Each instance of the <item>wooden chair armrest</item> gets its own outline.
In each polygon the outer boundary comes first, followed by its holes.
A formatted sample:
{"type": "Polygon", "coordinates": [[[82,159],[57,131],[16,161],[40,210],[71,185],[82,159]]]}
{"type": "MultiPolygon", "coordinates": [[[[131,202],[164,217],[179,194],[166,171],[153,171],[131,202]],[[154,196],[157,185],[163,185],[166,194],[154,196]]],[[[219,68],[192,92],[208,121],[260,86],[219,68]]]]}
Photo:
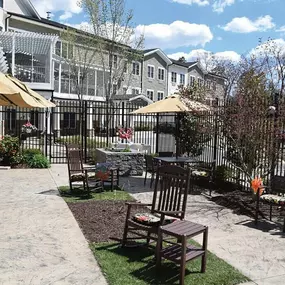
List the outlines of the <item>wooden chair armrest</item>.
{"type": "Polygon", "coordinates": [[[129,207],[134,206],[132,205],[137,206],[152,206],[152,204],[151,203],[147,203],[133,202],[126,202],[125,205],[127,205],[129,207]]]}

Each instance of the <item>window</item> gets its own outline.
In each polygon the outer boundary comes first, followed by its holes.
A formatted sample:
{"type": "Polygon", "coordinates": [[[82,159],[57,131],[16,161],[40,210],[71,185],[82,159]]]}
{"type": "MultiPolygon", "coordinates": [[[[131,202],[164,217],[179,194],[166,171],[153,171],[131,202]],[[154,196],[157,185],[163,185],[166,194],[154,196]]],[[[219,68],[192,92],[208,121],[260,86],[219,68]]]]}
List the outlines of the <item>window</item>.
{"type": "Polygon", "coordinates": [[[164,97],[164,92],[158,91],[157,94],[157,99],[158,101],[163,99],[164,97]]]}
{"type": "Polygon", "coordinates": [[[190,86],[194,86],[195,84],[195,77],[190,75],[189,80],[189,84],[190,86]]]}
{"type": "Polygon", "coordinates": [[[213,90],[216,91],[216,82],[213,82],[212,85],[213,90]]]}
{"type": "Polygon", "coordinates": [[[8,129],[6,130],[12,130],[16,128],[16,109],[7,109],[6,112],[6,124],[8,125],[4,126],[8,129]]]}
{"type": "Polygon", "coordinates": [[[123,87],[123,94],[126,94],[127,92],[128,87],[127,89],[127,87],[123,87]]]}
{"type": "Polygon", "coordinates": [[[180,74],[180,83],[181,85],[185,85],[185,74],[180,74]]]}
{"type": "Polygon", "coordinates": [[[133,88],[132,91],[132,95],[139,95],[139,92],[140,90],[136,88],[133,88]]]}
{"type": "Polygon", "coordinates": [[[208,80],[206,82],[206,87],[207,89],[211,89],[211,82],[212,81],[208,80]]]}
{"type": "Polygon", "coordinates": [[[139,63],[137,62],[133,62],[133,69],[132,73],[135,75],[139,75],[139,63]]]}
{"type": "Polygon", "coordinates": [[[68,52],[68,44],[63,42],[62,45],[62,56],[63,58],[67,58],[68,52]]]}
{"type": "Polygon", "coordinates": [[[153,79],[154,77],[154,66],[152,66],[148,65],[148,78],[149,78],[153,79]]]}
{"type": "Polygon", "coordinates": [[[113,94],[115,94],[116,96],[117,92],[117,85],[115,84],[113,84],[113,94]]]}
{"type": "Polygon", "coordinates": [[[126,73],[128,72],[128,68],[127,67],[128,63],[126,60],[124,63],[123,72],[126,73]]]}
{"type": "Polygon", "coordinates": [[[65,112],[63,115],[63,128],[71,129],[75,129],[76,125],[76,115],[75,113],[65,112]]]}
{"type": "Polygon", "coordinates": [[[3,8],[3,0],[0,0],[0,8],[3,8]]]}
{"type": "Polygon", "coordinates": [[[118,59],[117,55],[110,55],[109,66],[113,68],[117,68],[118,59]]]}
{"type": "Polygon", "coordinates": [[[61,42],[59,41],[57,41],[55,47],[55,54],[59,56],[61,56],[61,42]]]}
{"type": "Polygon", "coordinates": [[[147,97],[151,100],[153,101],[153,97],[154,93],[153,90],[147,90],[147,97]]]}
{"type": "Polygon", "coordinates": [[[158,79],[160,80],[164,80],[164,78],[165,70],[162,68],[158,68],[158,79]]]}
{"type": "Polygon", "coordinates": [[[176,83],[177,81],[177,73],[176,72],[172,72],[171,75],[171,82],[176,83]]]}
{"type": "Polygon", "coordinates": [[[197,83],[199,87],[202,87],[203,85],[203,79],[199,78],[198,79],[197,83]]]}

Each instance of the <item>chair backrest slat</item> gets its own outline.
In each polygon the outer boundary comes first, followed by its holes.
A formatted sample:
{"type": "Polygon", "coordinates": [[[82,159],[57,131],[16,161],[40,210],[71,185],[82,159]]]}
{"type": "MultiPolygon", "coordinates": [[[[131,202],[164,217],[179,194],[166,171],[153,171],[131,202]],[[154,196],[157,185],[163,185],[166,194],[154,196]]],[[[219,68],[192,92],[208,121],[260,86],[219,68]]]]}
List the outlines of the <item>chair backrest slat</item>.
{"type": "Polygon", "coordinates": [[[158,168],[153,198],[152,207],[152,211],[181,211],[181,214],[175,214],[169,215],[179,218],[184,218],[185,214],[186,205],[188,192],[190,184],[190,170],[185,169],[179,166],[173,165],[165,165],[158,168]]]}
{"type": "Polygon", "coordinates": [[[66,154],[68,165],[69,175],[75,174],[82,173],[84,172],[83,167],[82,152],[78,145],[72,144],[68,144],[70,145],[66,145],[66,154]]]}

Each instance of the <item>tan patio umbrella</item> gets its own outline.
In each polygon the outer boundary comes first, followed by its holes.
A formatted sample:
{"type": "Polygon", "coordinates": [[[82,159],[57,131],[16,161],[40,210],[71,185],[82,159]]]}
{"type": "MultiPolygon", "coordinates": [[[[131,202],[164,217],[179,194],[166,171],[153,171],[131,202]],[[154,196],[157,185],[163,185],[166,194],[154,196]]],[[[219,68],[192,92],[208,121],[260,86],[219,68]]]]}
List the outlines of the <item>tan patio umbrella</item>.
{"type": "Polygon", "coordinates": [[[43,97],[39,94],[28,87],[23,83],[17,79],[8,75],[0,74],[0,106],[16,106],[26,108],[40,108],[55,107],[56,105],[43,97]]]}
{"type": "Polygon", "coordinates": [[[132,114],[139,114],[160,113],[171,113],[192,112],[196,112],[209,111],[210,107],[204,104],[197,101],[191,100],[183,99],[178,95],[171,95],[162,100],[158,101],[146,106],[132,112],[132,114]]]}

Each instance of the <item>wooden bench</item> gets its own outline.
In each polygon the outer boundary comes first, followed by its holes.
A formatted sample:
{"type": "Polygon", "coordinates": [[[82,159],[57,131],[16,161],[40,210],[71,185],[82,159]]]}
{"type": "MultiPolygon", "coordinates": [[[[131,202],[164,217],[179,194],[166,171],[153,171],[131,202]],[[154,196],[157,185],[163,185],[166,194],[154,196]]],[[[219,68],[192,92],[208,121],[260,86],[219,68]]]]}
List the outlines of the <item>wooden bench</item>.
{"type": "MultiPolygon", "coordinates": [[[[269,205],[270,207],[270,222],[272,219],[272,207],[275,206],[281,207],[283,208],[285,204],[285,177],[275,175],[277,176],[272,177],[271,182],[271,187],[267,187],[263,186],[260,187],[257,192],[256,205],[255,224],[259,223],[258,222],[259,208],[260,203],[264,203],[269,205]],[[260,191],[265,190],[262,192],[260,191]]],[[[285,231],[285,218],[284,216],[283,231],[284,233],[285,231]]]]}

